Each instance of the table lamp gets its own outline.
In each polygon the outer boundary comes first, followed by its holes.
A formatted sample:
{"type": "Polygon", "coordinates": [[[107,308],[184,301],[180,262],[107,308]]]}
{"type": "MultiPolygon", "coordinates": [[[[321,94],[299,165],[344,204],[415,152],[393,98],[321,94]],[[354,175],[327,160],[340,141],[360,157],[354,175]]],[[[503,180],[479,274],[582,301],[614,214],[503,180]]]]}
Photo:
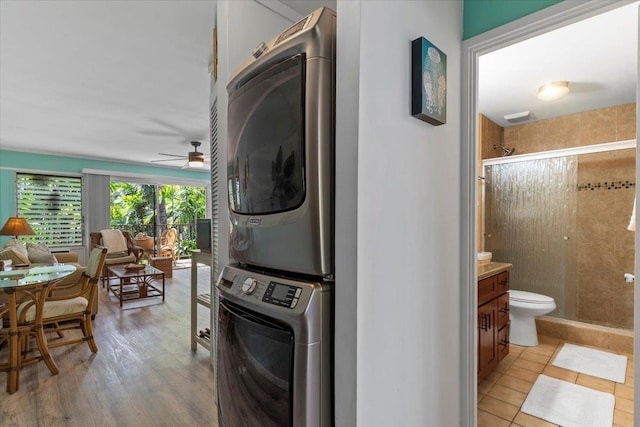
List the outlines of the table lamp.
{"type": "Polygon", "coordinates": [[[7,221],[0,231],[0,235],[5,236],[15,236],[16,240],[20,235],[33,235],[35,234],[29,225],[25,218],[18,217],[8,217],[7,221]]]}

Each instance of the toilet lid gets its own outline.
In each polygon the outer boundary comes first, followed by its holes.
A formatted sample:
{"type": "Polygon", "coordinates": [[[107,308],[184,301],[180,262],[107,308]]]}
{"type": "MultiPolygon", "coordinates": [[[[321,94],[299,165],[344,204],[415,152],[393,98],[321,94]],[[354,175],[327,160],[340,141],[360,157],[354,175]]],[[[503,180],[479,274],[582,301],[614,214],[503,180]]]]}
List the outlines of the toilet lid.
{"type": "Polygon", "coordinates": [[[535,293],[525,291],[513,290],[509,290],[509,299],[514,301],[531,303],[534,304],[541,304],[550,303],[554,302],[553,298],[543,295],[535,293]]]}

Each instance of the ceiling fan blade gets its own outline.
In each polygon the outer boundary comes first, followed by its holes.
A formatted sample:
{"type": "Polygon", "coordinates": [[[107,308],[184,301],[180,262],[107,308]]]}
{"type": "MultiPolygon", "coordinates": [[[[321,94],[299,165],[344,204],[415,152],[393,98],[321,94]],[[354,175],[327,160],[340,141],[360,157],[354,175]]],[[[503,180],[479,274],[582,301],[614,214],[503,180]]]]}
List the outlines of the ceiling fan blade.
{"type": "Polygon", "coordinates": [[[178,132],[171,131],[151,130],[140,130],[137,132],[143,135],[155,136],[164,137],[182,137],[183,134],[182,134],[178,132]]]}
{"type": "Polygon", "coordinates": [[[158,153],[158,155],[169,156],[178,158],[182,159],[186,159],[188,157],[184,155],[179,155],[164,153],[158,153]]]}
{"type": "Polygon", "coordinates": [[[151,160],[150,162],[154,163],[159,162],[171,162],[182,161],[185,159],[183,158],[172,158],[174,159],[169,159],[151,160]]]}

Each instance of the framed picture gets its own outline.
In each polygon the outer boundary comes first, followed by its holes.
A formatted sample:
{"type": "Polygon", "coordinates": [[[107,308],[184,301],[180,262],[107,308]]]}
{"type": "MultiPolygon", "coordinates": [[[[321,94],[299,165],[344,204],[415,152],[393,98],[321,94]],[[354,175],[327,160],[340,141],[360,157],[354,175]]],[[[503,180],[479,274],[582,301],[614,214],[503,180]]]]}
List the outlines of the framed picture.
{"type": "Polygon", "coordinates": [[[423,36],[412,41],[412,116],[436,126],[446,124],[447,89],[446,55],[423,36]]]}

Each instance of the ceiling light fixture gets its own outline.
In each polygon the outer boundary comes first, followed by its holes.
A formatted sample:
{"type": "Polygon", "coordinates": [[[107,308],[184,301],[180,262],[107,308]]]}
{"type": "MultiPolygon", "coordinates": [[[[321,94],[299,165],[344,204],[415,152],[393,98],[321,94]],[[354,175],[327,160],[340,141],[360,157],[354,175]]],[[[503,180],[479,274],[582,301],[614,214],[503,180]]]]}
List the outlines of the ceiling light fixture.
{"type": "Polygon", "coordinates": [[[569,83],[566,81],[557,81],[553,82],[548,82],[544,84],[538,88],[538,99],[545,101],[551,101],[556,100],[568,94],[569,92],[569,83]]]}

